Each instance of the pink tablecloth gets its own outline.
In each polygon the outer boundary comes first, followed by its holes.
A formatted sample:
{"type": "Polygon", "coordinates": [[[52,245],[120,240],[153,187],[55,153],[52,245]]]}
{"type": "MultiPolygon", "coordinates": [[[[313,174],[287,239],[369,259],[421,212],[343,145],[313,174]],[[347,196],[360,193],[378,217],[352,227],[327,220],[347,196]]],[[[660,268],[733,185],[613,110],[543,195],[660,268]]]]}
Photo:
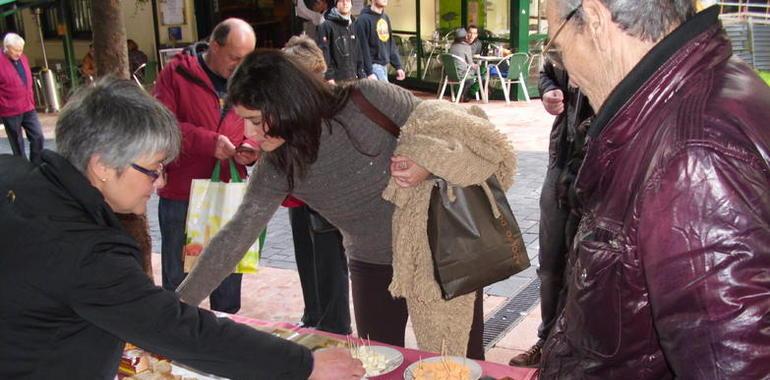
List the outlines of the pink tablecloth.
{"type": "MultiPolygon", "coordinates": [[[[497,379],[507,377],[516,380],[530,380],[538,378],[536,369],[516,367],[483,361],[476,361],[481,367],[483,372],[483,376],[489,376],[497,379]]],[[[401,366],[394,371],[384,375],[370,378],[373,380],[404,380],[404,372],[409,365],[419,360],[437,355],[438,354],[382,344],[378,342],[377,344],[389,346],[394,348],[401,352],[404,356],[404,361],[401,366]]],[[[318,334],[336,337],[345,340],[344,336],[314,330],[298,328],[297,326],[287,323],[266,322],[236,315],[227,316],[237,322],[255,326],[270,326],[279,327],[306,333],[318,334]]]]}

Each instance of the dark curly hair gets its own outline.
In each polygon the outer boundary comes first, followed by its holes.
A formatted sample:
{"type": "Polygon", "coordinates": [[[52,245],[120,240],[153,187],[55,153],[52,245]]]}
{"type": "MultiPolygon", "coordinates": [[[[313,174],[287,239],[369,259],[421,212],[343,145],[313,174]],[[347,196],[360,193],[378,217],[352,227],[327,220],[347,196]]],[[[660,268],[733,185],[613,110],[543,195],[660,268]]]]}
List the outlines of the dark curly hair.
{"type": "Polygon", "coordinates": [[[261,111],[264,123],[269,128],[265,135],[283,138],[286,143],[274,151],[264,156],[267,160],[287,175],[290,189],[293,189],[295,175],[299,177],[304,176],[308,168],[317,158],[323,124],[331,128],[329,123],[348,101],[349,87],[345,86],[341,87],[331,86],[304,67],[295,63],[279,50],[259,49],[247,55],[229,80],[228,91],[228,99],[230,104],[261,111]]]}

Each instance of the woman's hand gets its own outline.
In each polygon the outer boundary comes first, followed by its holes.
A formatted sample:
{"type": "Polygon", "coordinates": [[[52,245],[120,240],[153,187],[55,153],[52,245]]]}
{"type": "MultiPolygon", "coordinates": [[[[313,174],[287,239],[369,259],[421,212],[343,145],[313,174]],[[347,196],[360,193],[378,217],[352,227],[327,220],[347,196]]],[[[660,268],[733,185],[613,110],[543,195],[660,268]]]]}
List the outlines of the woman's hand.
{"type": "Polygon", "coordinates": [[[391,175],[397,184],[402,187],[413,187],[418,185],[423,181],[430,176],[430,172],[407,157],[396,155],[391,158],[391,166],[390,164],[391,175]]]}
{"type": "Polygon", "coordinates": [[[261,154],[261,151],[249,144],[244,143],[237,148],[235,152],[234,159],[236,163],[246,166],[251,165],[259,159],[261,154]]]}
{"type": "Polygon", "coordinates": [[[344,348],[331,348],[319,350],[313,352],[314,364],[309,380],[328,380],[351,379],[359,379],[365,375],[365,371],[360,361],[352,357],[349,350],[344,348]]]}

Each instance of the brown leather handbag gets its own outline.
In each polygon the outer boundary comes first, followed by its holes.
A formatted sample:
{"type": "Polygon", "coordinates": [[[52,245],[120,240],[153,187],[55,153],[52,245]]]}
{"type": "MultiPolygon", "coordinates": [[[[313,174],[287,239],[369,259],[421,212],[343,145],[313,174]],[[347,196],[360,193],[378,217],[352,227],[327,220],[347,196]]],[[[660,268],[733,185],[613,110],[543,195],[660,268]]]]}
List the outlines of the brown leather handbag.
{"type": "MultiPolygon", "coordinates": [[[[435,278],[441,289],[443,298],[448,300],[461,295],[473,292],[486,286],[505,279],[529,267],[530,263],[520,230],[503,190],[496,176],[492,175],[485,182],[490,194],[480,185],[461,187],[450,186],[444,179],[436,179],[436,186],[432,190],[428,215],[428,238],[434,264],[435,278]]],[[[357,90],[357,89],[352,88],[350,94],[351,99],[369,118],[397,138],[401,130],[392,121],[375,107],[357,90]]]]}
{"type": "Polygon", "coordinates": [[[480,184],[463,187],[454,187],[442,179],[437,180],[431,194],[428,216],[428,238],[434,263],[435,274],[442,291],[442,297],[448,300],[461,295],[473,292],[486,286],[505,279],[529,267],[530,263],[520,230],[501,186],[496,176],[492,175],[485,182],[490,192],[491,198],[480,184]],[[499,212],[499,216],[495,218],[495,207],[499,212]]]}

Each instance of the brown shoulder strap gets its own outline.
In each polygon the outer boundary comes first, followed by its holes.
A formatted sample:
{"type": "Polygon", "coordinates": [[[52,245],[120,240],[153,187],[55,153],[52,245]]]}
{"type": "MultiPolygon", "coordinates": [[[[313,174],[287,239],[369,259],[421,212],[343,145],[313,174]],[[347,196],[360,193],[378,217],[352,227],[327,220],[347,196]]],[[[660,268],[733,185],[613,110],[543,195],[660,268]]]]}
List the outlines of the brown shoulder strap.
{"type": "Polygon", "coordinates": [[[377,124],[382,128],[397,138],[400,133],[400,128],[390,119],[368,101],[358,88],[352,87],[350,91],[350,95],[351,99],[362,112],[371,120],[377,124]]]}

